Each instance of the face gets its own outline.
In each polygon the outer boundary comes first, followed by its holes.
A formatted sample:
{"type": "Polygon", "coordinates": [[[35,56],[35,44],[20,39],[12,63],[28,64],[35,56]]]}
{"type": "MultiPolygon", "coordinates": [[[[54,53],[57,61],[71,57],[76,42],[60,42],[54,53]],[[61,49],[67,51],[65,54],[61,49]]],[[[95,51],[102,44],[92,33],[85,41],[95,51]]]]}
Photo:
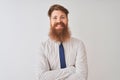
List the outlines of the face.
{"type": "Polygon", "coordinates": [[[51,25],[49,35],[51,39],[55,40],[56,41],[63,42],[69,40],[70,36],[70,32],[68,26],[68,19],[65,13],[59,10],[54,10],[51,15],[50,20],[50,27],[51,25]]]}
{"type": "Polygon", "coordinates": [[[64,27],[66,27],[68,23],[68,19],[65,13],[59,10],[54,10],[51,15],[51,17],[50,17],[50,25],[51,25],[51,27],[54,27],[58,31],[62,30],[64,27]],[[59,24],[61,22],[61,23],[64,23],[64,25],[61,24],[59,24]],[[57,24],[58,23],[58,24],[57,24]]]}

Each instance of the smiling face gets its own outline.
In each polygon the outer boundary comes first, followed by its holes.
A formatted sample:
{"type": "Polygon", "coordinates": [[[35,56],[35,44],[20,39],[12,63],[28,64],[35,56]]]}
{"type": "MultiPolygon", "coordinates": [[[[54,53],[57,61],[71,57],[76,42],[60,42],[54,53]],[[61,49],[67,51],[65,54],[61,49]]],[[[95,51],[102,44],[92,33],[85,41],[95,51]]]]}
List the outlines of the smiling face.
{"type": "Polygon", "coordinates": [[[62,29],[65,27],[67,27],[68,23],[68,19],[65,13],[59,10],[55,10],[51,13],[50,22],[51,27],[53,27],[58,31],[64,30],[62,29]]]}
{"type": "Polygon", "coordinates": [[[50,20],[50,28],[49,37],[53,40],[60,42],[63,42],[69,40],[70,36],[70,32],[68,26],[68,15],[69,11],[67,9],[60,5],[56,4],[54,5],[52,5],[48,11],[48,15],[50,20]]]}
{"type": "Polygon", "coordinates": [[[65,13],[59,10],[54,10],[51,14],[50,21],[50,25],[51,25],[50,29],[50,33],[49,34],[50,38],[56,41],[62,42],[67,41],[70,37],[70,32],[68,26],[68,18],[65,13]]]}

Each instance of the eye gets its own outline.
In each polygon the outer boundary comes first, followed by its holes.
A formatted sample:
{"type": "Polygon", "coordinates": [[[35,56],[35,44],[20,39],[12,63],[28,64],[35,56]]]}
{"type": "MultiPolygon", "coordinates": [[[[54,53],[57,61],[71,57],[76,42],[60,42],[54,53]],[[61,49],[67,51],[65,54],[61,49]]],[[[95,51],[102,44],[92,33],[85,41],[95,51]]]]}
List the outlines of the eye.
{"type": "Polygon", "coordinates": [[[57,17],[53,17],[53,19],[57,19],[57,17]]]}
{"type": "Polygon", "coordinates": [[[61,15],[61,19],[64,19],[66,17],[62,16],[61,15]]]}

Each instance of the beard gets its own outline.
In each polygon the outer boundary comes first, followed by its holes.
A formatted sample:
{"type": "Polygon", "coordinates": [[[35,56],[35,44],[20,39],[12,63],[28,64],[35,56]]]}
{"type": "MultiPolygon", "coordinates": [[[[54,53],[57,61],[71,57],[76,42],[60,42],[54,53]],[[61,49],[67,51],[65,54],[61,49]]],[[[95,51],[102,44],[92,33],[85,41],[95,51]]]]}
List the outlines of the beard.
{"type": "Polygon", "coordinates": [[[58,42],[64,42],[70,39],[71,34],[68,27],[68,23],[66,26],[63,22],[58,22],[60,23],[55,23],[54,25],[50,27],[49,37],[53,40],[57,41],[58,42]],[[60,29],[56,29],[54,28],[58,26],[56,25],[60,25],[64,28],[60,29]]]}

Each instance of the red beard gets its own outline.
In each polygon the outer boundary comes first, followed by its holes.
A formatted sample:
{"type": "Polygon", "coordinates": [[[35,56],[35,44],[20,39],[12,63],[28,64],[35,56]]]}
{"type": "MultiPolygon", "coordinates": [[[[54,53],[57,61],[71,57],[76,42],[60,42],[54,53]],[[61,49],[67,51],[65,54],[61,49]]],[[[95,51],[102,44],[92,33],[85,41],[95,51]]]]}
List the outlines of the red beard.
{"type": "Polygon", "coordinates": [[[69,40],[69,39],[71,35],[69,30],[68,25],[66,25],[62,22],[58,22],[60,23],[55,23],[54,25],[50,27],[50,31],[49,34],[50,38],[56,41],[63,42],[69,40]],[[60,25],[64,28],[60,29],[56,29],[54,28],[58,25],[60,25]]]}

